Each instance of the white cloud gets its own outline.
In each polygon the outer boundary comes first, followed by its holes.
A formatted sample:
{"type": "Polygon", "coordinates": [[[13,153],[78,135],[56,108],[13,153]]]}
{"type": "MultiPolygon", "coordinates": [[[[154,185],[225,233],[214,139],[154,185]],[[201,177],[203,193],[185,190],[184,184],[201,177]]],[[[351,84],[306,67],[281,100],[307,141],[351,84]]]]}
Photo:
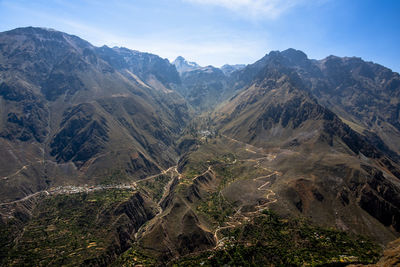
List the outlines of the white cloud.
{"type": "Polygon", "coordinates": [[[253,18],[262,18],[275,19],[290,9],[305,3],[308,2],[305,0],[183,0],[183,1],[197,4],[218,6],[232,10],[242,15],[246,16],[250,16],[253,18]]]}
{"type": "Polygon", "coordinates": [[[139,34],[133,31],[122,31],[113,30],[109,28],[96,26],[86,20],[74,18],[70,16],[59,16],[51,13],[28,8],[17,3],[9,2],[8,8],[14,12],[18,13],[29,19],[26,25],[40,26],[53,28],[67,33],[76,35],[84,39],[97,46],[107,45],[111,47],[116,46],[122,46],[127,48],[156,54],[171,61],[178,56],[182,56],[203,66],[209,65],[220,66],[226,63],[230,64],[243,63],[251,63],[260,58],[267,52],[273,48],[269,42],[267,42],[268,36],[267,32],[255,39],[251,38],[251,34],[240,32],[223,30],[215,28],[204,27],[205,29],[196,30],[196,34],[188,34],[185,29],[172,28],[166,32],[154,31],[139,34]],[[39,24],[31,23],[34,21],[40,21],[39,24]]]}
{"type": "Polygon", "coordinates": [[[74,34],[90,42],[96,46],[106,45],[110,47],[117,46],[124,47],[135,50],[152,53],[168,59],[172,62],[177,56],[182,56],[203,66],[209,65],[220,66],[227,63],[231,64],[242,63],[251,63],[263,56],[270,49],[266,43],[261,40],[254,41],[244,37],[241,38],[232,34],[228,36],[224,36],[220,33],[208,33],[207,37],[201,38],[180,38],[174,34],[170,37],[171,32],[166,33],[148,34],[137,37],[125,33],[119,34],[106,31],[82,22],[60,18],[48,15],[51,19],[59,25],[58,29],[66,32],[70,34],[74,34]]]}
{"type": "Polygon", "coordinates": [[[125,46],[143,51],[151,52],[163,57],[165,57],[172,61],[178,56],[182,56],[191,61],[194,61],[203,66],[209,65],[220,66],[227,63],[251,63],[265,54],[265,48],[256,42],[237,41],[233,42],[220,41],[216,41],[196,43],[188,43],[182,40],[170,40],[157,44],[157,42],[150,42],[147,40],[143,42],[136,40],[130,40],[130,42],[124,42],[125,46]]]}
{"type": "MultiPolygon", "coordinates": [[[[269,49],[265,42],[254,41],[237,38],[232,38],[228,40],[219,39],[205,38],[207,40],[193,42],[184,38],[173,38],[150,36],[141,36],[141,38],[133,38],[130,36],[114,36],[109,39],[106,35],[96,37],[103,39],[93,43],[96,45],[101,45],[105,44],[111,47],[116,46],[121,46],[140,51],[152,53],[168,59],[172,61],[178,56],[182,56],[190,61],[194,61],[203,66],[209,65],[220,66],[227,63],[231,64],[242,63],[251,63],[263,56],[269,49]]],[[[93,40],[89,35],[87,40],[93,40]]]]}

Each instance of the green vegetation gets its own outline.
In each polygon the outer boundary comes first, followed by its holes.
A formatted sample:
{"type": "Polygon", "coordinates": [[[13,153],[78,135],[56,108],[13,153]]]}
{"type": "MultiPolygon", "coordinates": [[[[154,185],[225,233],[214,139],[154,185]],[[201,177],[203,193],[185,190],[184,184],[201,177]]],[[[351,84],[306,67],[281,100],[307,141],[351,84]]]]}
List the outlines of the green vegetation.
{"type": "Polygon", "coordinates": [[[140,248],[135,248],[137,247],[133,246],[121,255],[112,265],[112,266],[119,267],[129,267],[139,265],[149,266],[153,266],[158,265],[155,263],[157,263],[155,259],[150,256],[145,254],[140,248]]]}
{"type": "Polygon", "coordinates": [[[199,168],[193,168],[190,166],[188,166],[185,170],[184,174],[185,178],[190,179],[192,179],[201,174],[201,170],[200,172],[199,168]]]}
{"type": "MultiPolygon", "coordinates": [[[[14,246],[8,251],[8,255],[3,255],[7,258],[6,265],[19,266],[28,263],[33,266],[64,265],[75,266],[84,262],[102,262],[107,250],[112,247],[115,239],[117,225],[123,225],[123,221],[119,222],[120,218],[115,217],[115,209],[122,203],[130,199],[134,192],[130,190],[115,189],[111,190],[101,190],[89,193],[69,194],[58,195],[44,199],[34,211],[33,217],[26,225],[23,231],[14,243],[14,246]]],[[[6,234],[7,230],[2,230],[1,235],[6,234]]]]}
{"type": "Polygon", "coordinates": [[[302,266],[306,265],[315,266],[329,265],[336,266],[343,266],[350,263],[373,263],[377,261],[380,254],[380,247],[365,238],[332,229],[317,227],[302,219],[283,219],[268,211],[257,217],[250,222],[246,223],[242,226],[221,231],[225,235],[224,244],[221,248],[204,252],[199,255],[185,257],[175,262],[174,266],[255,266],[273,265],[278,266],[302,266]]]}
{"type": "Polygon", "coordinates": [[[7,258],[10,250],[13,246],[13,241],[20,232],[18,225],[17,219],[13,219],[9,221],[8,220],[7,224],[2,224],[4,223],[0,222],[0,266],[5,266],[4,262],[7,258]]]}
{"type": "Polygon", "coordinates": [[[225,154],[220,157],[218,161],[229,164],[234,162],[236,160],[236,156],[232,153],[228,153],[226,154],[225,154]]]}
{"type": "Polygon", "coordinates": [[[164,188],[167,183],[172,179],[170,175],[159,175],[153,179],[138,183],[140,187],[142,187],[147,192],[151,193],[151,194],[153,198],[156,202],[160,201],[164,192],[164,188]]]}
{"type": "Polygon", "coordinates": [[[129,181],[129,179],[126,173],[123,171],[119,169],[113,169],[115,170],[110,170],[110,173],[103,178],[101,178],[100,183],[102,185],[111,185],[120,184],[129,181]]]}
{"type": "Polygon", "coordinates": [[[229,166],[227,166],[224,164],[220,165],[218,165],[214,168],[218,176],[222,178],[219,184],[218,189],[218,190],[222,190],[228,183],[234,180],[235,180],[234,173],[233,175],[232,168],[229,166]]]}
{"type": "Polygon", "coordinates": [[[224,198],[219,192],[215,192],[211,194],[210,195],[206,201],[201,202],[201,203],[197,208],[198,211],[204,214],[220,225],[222,225],[224,221],[225,222],[228,217],[234,213],[234,210],[231,204],[227,201],[224,198]]]}

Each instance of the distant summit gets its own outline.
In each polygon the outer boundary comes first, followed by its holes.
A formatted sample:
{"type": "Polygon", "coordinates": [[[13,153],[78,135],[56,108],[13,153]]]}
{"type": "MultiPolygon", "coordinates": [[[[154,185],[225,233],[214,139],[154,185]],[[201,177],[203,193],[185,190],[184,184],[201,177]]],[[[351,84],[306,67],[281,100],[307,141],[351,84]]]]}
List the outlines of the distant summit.
{"type": "Polygon", "coordinates": [[[178,72],[181,74],[185,72],[191,71],[193,70],[200,69],[201,67],[201,66],[194,62],[190,62],[181,56],[178,56],[173,62],[178,72]]]}
{"type": "Polygon", "coordinates": [[[239,70],[240,70],[246,67],[246,65],[244,64],[238,64],[232,65],[226,64],[222,66],[221,69],[225,75],[229,76],[232,72],[239,70]]]}

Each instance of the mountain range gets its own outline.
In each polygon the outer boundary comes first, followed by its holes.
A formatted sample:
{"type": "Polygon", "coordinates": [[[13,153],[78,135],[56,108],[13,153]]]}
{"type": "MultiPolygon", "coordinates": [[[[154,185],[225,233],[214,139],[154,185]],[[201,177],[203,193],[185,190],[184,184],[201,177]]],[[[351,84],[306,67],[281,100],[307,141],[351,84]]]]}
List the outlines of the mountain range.
{"type": "MultiPolygon", "coordinates": [[[[205,265],[242,265],[365,264],[378,262],[383,246],[400,237],[400,75],[383,66],[354,57],[329,57],[315,61],[299,50],[272,51],[256,62],[248,65],[200,66],[181,57],[172,62],[155,55],[119,47],[97,47],[75,36],[49,29],[26,27],[0,33],[0,261],[3,266],[33,265],[97,265],[131,266],[135,264],[192,266],[205,265]]],[[[390,251],[380,262],[390,258],[390,251]]]]}

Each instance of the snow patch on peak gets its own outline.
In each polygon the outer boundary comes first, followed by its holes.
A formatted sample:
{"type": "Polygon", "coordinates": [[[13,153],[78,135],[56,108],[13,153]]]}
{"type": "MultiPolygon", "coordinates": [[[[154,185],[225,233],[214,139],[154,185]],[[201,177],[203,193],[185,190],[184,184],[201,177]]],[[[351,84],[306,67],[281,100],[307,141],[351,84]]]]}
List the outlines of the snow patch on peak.
{"type": "Polygon", "coordinates": [[[186,59],[181,56],[178,56],[173,62],[173,66],[174,64],[176,68],[179,73],[182,74],[182,73],[194,70],[202,68],[201,67],[201,66],[194,62],[187,61],[186,59]]]}

